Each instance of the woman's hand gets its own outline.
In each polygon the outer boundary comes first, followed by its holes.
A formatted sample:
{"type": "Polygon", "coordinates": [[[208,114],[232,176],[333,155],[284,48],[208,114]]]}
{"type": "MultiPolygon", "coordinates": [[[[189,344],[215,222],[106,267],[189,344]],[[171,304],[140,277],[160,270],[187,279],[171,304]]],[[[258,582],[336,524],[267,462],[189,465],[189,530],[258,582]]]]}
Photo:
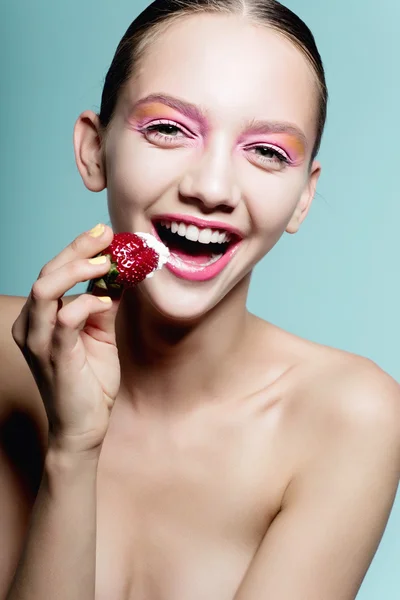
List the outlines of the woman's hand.
{"type": "Polygon", "coordinates": [[[104,225],[104,231],[100,236],[92,237],[89,231],[81,234],[59,254],[43,267],[20,314],[12,326],[12,335],[23,354],[37,383],[46,411],[49,423],[49,446],[75,453],[100,453],[101,446],[107,431],[110,415],[120,384],[120,368],[115,333],[115,323],[120,297],[111,299],[106,303],[98,296],[83,294],[64,306],[61,296],[78,283],[102,276],[108,271],[110,264],[108,256],[104,264],[92,264],[88,261],[108,246],[113,237],[112,229],[104,225]]]}

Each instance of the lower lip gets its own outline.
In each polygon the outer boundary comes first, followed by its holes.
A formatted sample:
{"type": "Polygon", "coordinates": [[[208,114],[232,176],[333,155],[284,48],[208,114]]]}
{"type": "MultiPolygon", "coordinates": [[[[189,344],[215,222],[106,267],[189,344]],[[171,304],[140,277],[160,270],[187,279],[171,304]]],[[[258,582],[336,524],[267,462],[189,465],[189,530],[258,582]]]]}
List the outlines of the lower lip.
{"type": "MultiPolygon", "coordinates": [[[[182,259],[171,254],[169,259],[165,266],[168,270],[178,277],[190,281],[207,281],[219,275],[236,253],[240,245],[241,241],[238,241],[230,246],[221,258],[210,265],[204,266],[183,261],[182,259]]],[[[162,241],[158,235],[156,230],[153,225],[152,229],[152,233],[158,240],[162,241]]]]}

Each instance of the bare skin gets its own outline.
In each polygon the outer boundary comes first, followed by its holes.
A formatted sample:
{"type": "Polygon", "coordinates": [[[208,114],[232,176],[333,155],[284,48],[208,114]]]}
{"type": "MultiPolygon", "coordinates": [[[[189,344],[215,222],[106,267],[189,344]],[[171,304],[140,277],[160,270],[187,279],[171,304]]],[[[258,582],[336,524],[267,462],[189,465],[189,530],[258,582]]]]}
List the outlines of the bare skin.
{"type": "MultiPolygon", "coordinates": [[[[339,377],[377,379],[394,391],[396,384],[371,362],[356,356],[302,340],[250,315],[253,345],[242,347],[243,354],[257,352],[253,342],[267,347],[273,338],[273,356],[265,355],[265,363],[272,367],[268,378],[263,359],[252,370],[252,386],[246,377],[235,396],[206,403],[194,410],[145,414],[131,409],[123,395],[118,396],[98,463],[97,482],[96,600],[112,597],[116,600],[173,600],[178,597],[199,600],[205,597],[232,600],[272,523],[284,506],[288,486],[310,457],[326,452],[333,439],[338,463],[349,425],[358,430],[352,414],[361,402],[356,395],[346,399],[352,406],[344,406],[336,394],[321,394],[321,390],[335,385],[339,377]]],[[[42,472],[28,465],[21,470],[14,459],[24,442],[22,435],[27,431],[17,426],[12,443],[3,448],[3,466],[8,470],[3,478],[2,495],[7,527],[3,563],[11,574],[16,565],[42,472]]],[[[7,393],[1,404],[9,409],[8,418],[2,419],[2,430],[6,429],[11,414],[15,410],[37,429],[37,440],[34,435],[23,448],[26,455],[42,453],[41,468],[47,447],[47,422],[36,386],[11,337],[4,338],[3,352],[8,357],[7,370],[1,373],[7,393]]],[[[376,531],[365,529],[359,557],[350,571],[352,592],[340,594],[338,598],[351,598],[368,568],[384,530],[396,485],[396,469],[390,468],[385,460],[387,475],[380,474],[379,495],[385,502],[376,511],[376,531]]],[[[21,309],[25,298],[3,298],[6,331],[21,309]]],[[[389,422],[382,409],[390,411],[390,402],[377,400],[370,414],[377,422],[389,422]]],[[[311,537],[300,541],[299,557],[312,549],[313,520],[303,524],[311,537]]],[[[369,517],[370,505],[364,501],[356,510],[361,524],[369,517]]],[[[353,559],[351,546],[341,548],[341,567],[353,559]]],[[[337,498],[347,493],[345,481],[342,489],[336,489],[337,498]]],[[[323,525],[337,531],[339,524],[333,522],[323,525]]],[[[295,598],[295,589],[281,597],[295,598]]],[[[77,296],[64,297],[66,305],[77,296]]],[[[365,468],[371,456],[365,454],[365,468]]],[[[296,539],[294,528],[290,535],[296,539]]]]}
{"type": "MultiPolygon", "coordinates": [[[[8,600],[28,600],[32,587],[43,597],[90,600],[258,600],[263,597],[287,600],[353,600],[381,539],[396,492],[400,465],[400,397],[398,384],[369,360],[303,340],[245,312],[251,267],[270,250],[284,232],[295,233],[308,213],[321,169],[317,160],[308,165],[315,132],[313,77],[302,53],[274,33],[232,19],[198,18],[171,27],[147,56],[137,79],[122,98],[103,151],[98,119],[90,110],[83,113],[76,124],[74,140],[78,168],[86,186],[94,192],[107,187],[113,230],[150,231],[152,217],[167,211],[214,218],[241,229],[244,241],[236,256],[217,278],[205,283],[183,281],[165,268],[136,291],[123,294],[114,327],[95,297],[65,296],[62,309],[57,300],[75,284],[105,272],[106,267],[89,267],[86,259],[98,253],[93,241],[84,233],[41,270],[32,298],[2,298],[3,360],[1,370],[3,424],[17,408],[38,427],[42,461],[33,476],[22,459],[22,472],[17,472],[16,452],[25,437],[15,432],[3,449],[7,485],[1,488],[4,498],[8,573],[1,575],[2,592],[8,590],[16,565],[20,565],[8,600]],[[160,93],[187,101],[208,113],[208,138],[198,129],[171,142],[137,133],[134,105],[144,96],[160,93]],[[266,133],[253,139],[243,123],[265,118],[292,123],[303,132],[306,141],[295,165],[284,167],[275,159],[261,162],[252,145],[271,141],[266,133]],[[33,362],[41,394],[10,334],[12,326],[15,339],[33,362]],[[92,359],[93,372],[77,368],[77,348],[92,359]],[[57,423],[49,445],[43,401],[57,423]],[[84,307],[91,314],[82,332],[78,331],[84,307]],[[62,385],[47,375],[55,367],[63,376],[62,385]],[[36,498],[34,520],[29,535],[26,525],[36,498]],[[46,346],[54,331],[57,344],[46,346]]],[[[159,100],[151,110],[177,120],[159,100]]]]}

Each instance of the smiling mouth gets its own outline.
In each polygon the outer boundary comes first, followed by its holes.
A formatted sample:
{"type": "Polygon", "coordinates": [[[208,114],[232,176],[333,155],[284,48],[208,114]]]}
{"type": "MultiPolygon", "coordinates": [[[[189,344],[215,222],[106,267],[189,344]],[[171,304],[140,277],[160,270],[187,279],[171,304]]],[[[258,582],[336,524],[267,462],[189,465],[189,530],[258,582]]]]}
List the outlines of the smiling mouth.
{"type": "Polygon", "coordinates": [[[160,239],[168,248],[173,256],[177,257],[180,261],[201,267],[206,267],[211,265],[221,259],[232,246],[240,240],[239,236],[222,229],[206,228],[200,228],[194,225],[176,221],[161,220],[152,223],[160,239]]]}

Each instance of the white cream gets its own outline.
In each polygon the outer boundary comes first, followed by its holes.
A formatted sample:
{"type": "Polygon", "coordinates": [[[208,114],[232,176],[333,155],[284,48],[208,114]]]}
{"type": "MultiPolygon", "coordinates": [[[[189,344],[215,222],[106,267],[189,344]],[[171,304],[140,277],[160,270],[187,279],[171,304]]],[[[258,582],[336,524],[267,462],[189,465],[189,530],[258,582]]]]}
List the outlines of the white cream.
{"type": "MultiPolygon", "coordinates": [[[[170,256],[170,251],[161,241],[156,238],[151,234],[142,232],[136,232],[134,233],[146,242],[147,246],[155,250],[159,257],[158,262],[156,269],[160,269],[167,263],[170,256]]],[[[150,278],[154,276],[154,270],[145,277],[150,278]]]]}

